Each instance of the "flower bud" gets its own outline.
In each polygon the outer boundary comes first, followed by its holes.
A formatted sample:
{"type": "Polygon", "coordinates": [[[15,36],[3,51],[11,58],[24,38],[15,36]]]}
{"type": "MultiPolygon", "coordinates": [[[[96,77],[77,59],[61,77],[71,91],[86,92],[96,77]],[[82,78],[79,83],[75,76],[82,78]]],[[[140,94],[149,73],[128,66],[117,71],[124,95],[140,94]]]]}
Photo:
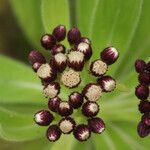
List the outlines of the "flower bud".
{"type": "Polygon", "coordinates": [[[51,50],[51,54],[54,55],[58,53],[65,53],[66,49],[64,45],[60,44],[57,44],[53,46],[51,50]]]}
{"type": "Polygon", "coordinates": [[[53,98],[57,96],[58,95],[60,91],[60,87],[59,83],[55,82],[54,82],[52,83],[51,83],[44,87],[43,92],[44,96],[49,98],[53,98]]]}
{"type": "Polygon", "coordinates": [[[110,76],[104,76],[98,79],[98,84],[102,87],[103,91],[108,92],[112,92],[116,87],[116,83],[114,79],[110,76]]]}
{"type": "Polygon", "coordinates": [[[99,105],[95,102],[91,102],[87,101],[89,102],[84,103],[82,107],[82,113],[87,117],[92,117],[97,115],[99,111],[99,105]]]}
{"type": "Polygon", "coordinates": [[[89,38],[85,37],[81,37],[80,42],[84,42],[88,44],[91,44],[91,42],[89,38]]]}
{"type": "Polygon", "coordinates": [[[73,133],[75,138],[80,141],[83,142],[81,141],[85,141],[90,138],[91,133],[87,125],[83,124],[79,124],[81,125],[78,125],[75,129],[73,133]]]}
{"type": "Polygon", "coordinates": [[[139,105],[139,111],[142,113],[146,113],[150,112],[150,102],[146,100],[142,101],[141,101],[139,105]]]}
{"type": "Polygon", "coordinates": [[[97,117],[95,118],[88,119],[88,125],[89,127],[92,132],[101,134],[105,129],[105,125],[104,121],[100,118],[97,117]]]}
{"type": "Polygon", "coordinates": [[[43,47],[44,48],[47,50],[52,48],[56,43],[56,40],[54,36],[50,34],[46,34],[42,36],[41,39],[41,44],[43,47]]]}
{"type": "Polygon", "coordinates": [[[119,55],[118,50],[117,52],[116,48],[112,47],[108,47],[106,48],[102,51],[100,55],[102,56],[100,56],[103,61],[108,65],[111,65],[112,64],[118,59],[119,55]]]}
{"type": "Polygon", "coordinates": [[[49,141],[53,142],[58,140],[60,138],[61,134],[61,132],[58,126],[56,125],[52,125],[48,128],[47,133],[48,134],[46,134],[49,141]]]}
{"type": "Polygon", "coordinates": [[[73,51],[69,53],[68,56],[68,66],[77,71],[81,71],[83,69],[84,65],[84,54],[81,52],[77,51],[73,51]]]}
{"type": "Polygon", "coordinates": [[[150,73],[150,62],[148,62],[146,66],[146,70],[150,73]]]}
{"type": "Polygon", "coordinates": [[[150,111],[149,113],[145,113],[142,117],[141,121],[142,119],[142,121],[145,125],[150,127],[150,111]]]}
{"type": "Polygon", "coordinates": [[[42,111],[38,111],[34,116],[34,119],[37,124],[41,126],[48,126],[54,119],[53,115],[48,111],[46,110],[40,110],[42,111]]]}
{"type": "Polygon", "coordinates": [[[79,108],[79,106],[80,108],[83,102],[83,98],[82,94],[81,94],[78,92],[74,92],[70,94],[69,99],[69,104],[75,109],[79,108]]]}
{"type": "Polygon", "coordinates": [[[148,72],[142,72],[144,73],[140,73],[138,78],[140,83],[146,85],[148,85],[149,87],[150,83],[150,73],[148,72]]]}
{"type": "Polygon", "coordinates": [[[102,90],[100,86],[100,85],[94,83],[90,83],[88,84],[84,87],[84,88],[82,92],[84,97],[88,100],[91,101],[95,102],[96,101],[100,98],[102,94],[102,90]]]}
{"type": "Polygon", "coordinates": [[[61,99],[57,96],[58,97],[51,98],[49,99],[48,104],[49,109],[54,112],[58,112],[59,105],[61,101],[61,99]]]}
{"type": "Polygon", "coordinates": [[[35,62],[32,66],[32,68],[36,73],[37,71],[40,67],[42,64],[38,62],[35,62]]]}
{"type": "Polygon", "coordinates": [[[73,118],[69,117],[64,117],[66,118],[62,118],[59,123],[59,127],[61,131],[65,134],[67,134],[71,133],[74,129],[76,124],[73,118]]]}
{"type": "Polygon", "coordinates": [[[60,72],[63,72],[66,67],[67,63],[67,58],[65,54],[61,53],[57,53],[57,54],[53,56],[51,63],[53,67],[55,67],[56,70],[60,72]]]}
{"type": "Polygon", "coordinates": [[[68,116],[72,114],[73,113],[73,109],[68,102],[64,101],[61,101],[58,108],[58,113],[62,116],[68,116]]]}
{"type": "Polygon", "coordinates": [[[139,123],[137,127],[137,131],[140,137],[143,138],[147,136],[150,132],[150,127],[147,127],[142,121],[140,122],[139,123]]]}
{"type": "Polygon", "coordinates": [[[135,69],[137,73],[141,73],[144,72],[145,68],[146,68],[146,64],[145,61],[138,59],[135,61],[135,69]]]}
{"type": "Polygon", "coordinates": [[[53,35],[56,39],[58,42],[63,41],[65,39],[66,35],[66,27],[62,25],[58,25],[60,26],[55,27],[52,34],[53,34],[53,35]]]}
{"type": "Polygon", "coordinates": [[[47,62],[46,64],[42,64],[37,71],[37,73],[38,77],[45,81],[50,82],[54,80],[55,80],[56,76],[56,71],[51,67],[53,66],[50,66],[47,62]]]}
{"type": "Polygon", "coordinates": [[[86,60],[90,59],[90,58],[92,55],[92,49],[91,45],[85,42],[82,42],[78,44],[76,50],[83,53],[85,57],[86,60]]]}
{"type": "Polygon", "coordinates": [[[34,65],[33,64],[38,62],[39,63],[43,64],[46,63],[46,59],[45,58],[40,52],[36,51],[31,51],[29,54],[28,59],[30,63],[30,64],[34,65]]]}
{"type": "Polygon", "coordinates": [[[80,41],[81,35],[80,31],[75,27],[71,28],[68,32],[68,36],[67,34],[68,41],[70,44],[70,45],[78,43],[80,41]]]}
{"type": "Polygon", "coordinates": [[[75,87],[79,85],[81,81],[79,72],[77,72],[71,69],[67,70],[69,71],[64,71],[61,78],[62,83],[66,86],[70,88],[71,88],[75,87]]]}
{"type": "Polygon", "coordinates": [[[138,98],[141,100],[146,100],[148,98],[149,94],[149,88],[146,86],[142,85],[138,85],[135,90],[135,94],[137,97],[138,98]]]}
{"type": "Polygon", "coordinates": [[[107,71],[108,66],[107,65],[106,63],[100,60],[96,60],[92,62],[90,66],[90,71],[92,74],[92,75],[96,76],[100,76],[105,74],[107,71]]]}

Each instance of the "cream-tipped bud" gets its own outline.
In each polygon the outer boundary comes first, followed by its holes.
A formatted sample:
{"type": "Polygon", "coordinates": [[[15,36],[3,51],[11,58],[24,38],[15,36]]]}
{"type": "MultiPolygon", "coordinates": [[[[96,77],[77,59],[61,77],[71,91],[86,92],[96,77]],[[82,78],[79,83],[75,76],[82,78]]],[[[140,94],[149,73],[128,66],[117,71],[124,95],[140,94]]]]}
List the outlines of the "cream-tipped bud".
{"type": "Polygon", "coordinates": [[[51,54],[54,55],[58,53],[65,53],[66,49],[64,45],[60,44],[57,44],[53,46],[51,50],[51,54]]]}

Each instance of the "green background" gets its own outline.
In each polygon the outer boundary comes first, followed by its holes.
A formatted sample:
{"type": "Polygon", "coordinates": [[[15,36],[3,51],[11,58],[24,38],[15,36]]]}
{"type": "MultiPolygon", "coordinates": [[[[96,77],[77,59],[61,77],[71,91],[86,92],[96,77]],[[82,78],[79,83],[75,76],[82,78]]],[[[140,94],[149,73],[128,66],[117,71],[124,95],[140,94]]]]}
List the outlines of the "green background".
{"type": "MultiPolygon", "coordinates": [[[[137,75],[134,70],[134,62],[138,57],[146,61],[150,61],[150,0],[62,0],[0,0],[0,86],[0,150],[59,150],[74,150],[78,149],[85,150],[148,150],[150,146],[149,137],[142,139],[137,135],[136,129],[141,115],[137,109],[139,101],[134,95],[134,87],[138,84],[137,75]],[[76,141],[72,135],[63,135],[59,141],[51,144],[45,137],[46,128],[35,125],[33,121],[33,115],[36,111],[47,107],[47,102],[43,97],[41,93],[42,88],[38,79],[33,72],[27,61],[27,55],[31,49],[37,49],[43,53],[46,57],[50,56],[49,52],[43,50],[39,40],[42,34],[51,32],[54,27],[61,23],[68,28],[76,25],[81,31],[84,36],[88,36],[92,41],[93,49],[93,53],[92,60],[97,59],[101,50],[106,47],[112,45],[118,49],[120,56],[117,62],[109,68],[108,74],[113,76],[117,81],[118,85],[115,92],[103,95],[99,101],[101,110],[99,114],[105,121],[107,127],[104,133],[100,135],[92,134],[92,137],[86,142],[81,143],[76,141]]],[[[86,76],[86,71],[82,76],[86,76]]],[[[75,118],[80,118],[77,114],[75,118]]],[[[64,43],[68,46],[67,42],[64,43]]]]}

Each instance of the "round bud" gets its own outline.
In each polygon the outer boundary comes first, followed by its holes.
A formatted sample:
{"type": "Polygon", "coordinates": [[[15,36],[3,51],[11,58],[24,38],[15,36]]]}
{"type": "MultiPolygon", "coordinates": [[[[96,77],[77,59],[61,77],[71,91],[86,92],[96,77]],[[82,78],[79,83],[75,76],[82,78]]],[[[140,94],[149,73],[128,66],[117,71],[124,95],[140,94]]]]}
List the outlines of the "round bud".
{"type": "Polygon", "coordinates": [[[87,125],[83,124],[79,124],[81,125],[78,125],[75,129],[73,133],[75,138],[80,141],[83,142],[81,141],[85,141],[90,138],[91,133],[87,125]]]}
{"type": "Polygon", "coordinates": [[[50,82],[54,80],[55,80],[56,76],[56,71],[51,67],[53,66],[51,66],[47,63],[45,64],[43,64],[38,68],[37,73],[38,77],[45,81],[50,82]]]}
{"type": "Polygon", "coordinates": [[[46,34],[42,36],[41,39],[41,44],[46,50],[50,49],[56,44],[56,40],[54,36],[50,34],[46,34]]]}
{"type": "Polygon", "coordinates": [[[34,119],[37,124],[41,126],[48,126],[54,119],[53,115],[48,111],[46,110],[40,110],[42,111],[38,111],[34,116],[34,119]]]}
{"type": "Polygon", "coordinates": [[[65,53],[66,48],[65,47],[65,46],[61,44],[57,44],[53,46],[51,50],[51,54],[54,55],[58,53],[65,53]]]}
{"type": "Polygon", "coordinates": [[[40,52],[36,51],[31,51],[28,56],[28,59],[30,63],[30,64],[34,65],[33,64],[38,62],[38,63],[42,64],[46,63],[46,59],[45,58],[40,52]]]}
{"type": "Polygon", "coordinates": [[[61,101],[58,108],[58,113],[62,116],[68,116],[72,114],[73,113],[73,109],[68,102],[64,101],[61,101]]]}
{"type": "Polygon", "coordinates": [[[49,141],[53,142],[58,140],[60,138],[61,134],[61,132],[58,126],[56,125],[52,125],[48,128],[47,133],[48,134],[46,134],[49,141]]]}
{"type": "Polygon", "coordinates": [[[38,62],[35,62],[32,66],[32,68],[36,73],[37,71],[40,67],[42,64],[38,62]]]}
{"type": "Polygon", "coordinates": [[[80,41],[81,35],[80,31],[75,27],[71,28],[68,32],[68,36],[67,34],[68,41],[70,44],[70,45],[78,43],[80,41]]]}
{"type": "Polygon", "coordinates": [[[63,41],[65,39],[66,35],[66,27],[62,25],[58,25],[60,26],[55,27],[52,34],[53,34],[53,35],[56,39],[58,42],[63,41]]]}
{"type": "Polygon", "coordinates": [[[68,66],[77,71],[81,71],[83,69],[84,65],[84,54],[82,52],[76,51],[71,51],[68,55],[68,66]]]}
{"type": "Polygon", "coordinates": [[[94,101],[94,102],[98,100],[101,96],[102,94],[102,90],[100,86],[100,85],[94,83],[91,83],[87,84],[84,88],[82,92],[84,97],[88,100],[90,101],[94,101]]]}
{"type": "Polygon", "coordinates": [[[47,85],[43,88],[43,93],[45,97],[52,98],[56,97],[59,93],[60,91],[60,87],[59,83],[55,82],[54,82],[52,83],[51,83],[47,85]]]}
{"type": "Polygon", "coordinates": [[[150,85],[150,73],[148,72],[142,72],[144,73],[140,73],[138,78],[140,83],[146,85],[150,85]]]}
{"type": "Polygon", "coordinates": [[[61,78],[62,83],[66,86],[70,88],[76,87],[76,86],[80,84],[81,81],[79,72],[77,72],[71,69],[67,70],[69,71],[64,71],[61,78]]]}
{"type": "Polygon", "coordinates": [[[112,92],[116,87],[116,83],[114,79],[110,76],[104,76],[98,79],[98,84],[102,87],[103,91],[108,92],[112,92]]]}
{"type": "Polygon", "coordinates": [[[54,112],[57,112],[58,110],[58,108],[61,100],[58,96],[50,99],[49,98],[48,105],[49,109],[54,112]]]}
{"type": "Polygon", "coordinates": [[[80,40],[80,42],[84,42],[88,44],[92,44],[91,43],[90,39],[86,37],[82,37],[80,40]]]}
{"type": "Polygon", "coordinates": [[[82,52],[84,55],[86,60],[90,59],[90,58],[92,55],[92,50],[91,45],[85,42],[82,42],[78,44],[76,50],[82,52]]]}
{"type": "Polygon", "coordinates": [[[63,72],[66,67],[67,63],[67,58],[65,54],[61,53],[58,53],[54,55],[52,59],[52,63],[51,61],[52,66],[56,68],[57,71],[62,72],[63,72]]]}
{"type": "Polygon", "coordinates": [[[142,101],[141,101],[139,105],[139,110],[141,113],[145,113],[150,112],[150,102],[146,100],[142,101]]]}
{"type": "Polygon", "coordinates": [[[104,75],[107,71],[108,67],[106,63],[100,60],[96,60],[92,62],[90,66],[90,72],[95,76],[99,76],[104,75]]]}
{"type": "Polygon", "coordinates": [[[91,102],[87,101],[89,102],[84,103],[82,107],[82,113],[87,117],[92,117],[97,115],[99,111],[99,105],[95,102],[91,102]]]}
{"type": "Polygon", "coordinates": [[[145,136],[149,135],[150,131],[150,128],[145,125],[142,121],[140,121],[137,127],[137,129],[138,135],[142,138],[147,137],[145,136]]]}
{"type": "Polygon", "coordinates": [[[108,65],[111,65],[112,64],[118,59],[119,55],[118,50],[117,52],[116,48],[112,47],[108,47],[106,48],[102,51],[100,55],[101,55],[101,59],[108,65]]]}
{"type": "Polygon", "coordinates": [[[135,61],[135,69],[137,73],[141,73],[144,72],[145,68],[146,68],[146,64],[145,61],[138,59],[135,61]]]}
{"type": "Polygon", "coordinates": [[[92,132],[101,134],[105,129],[105,125],[104,121],[100,118],[97,117],[95,118],[88,119],[88,123],[89,127],[92,132]]]}
{"type": "Polygon", "coordinates": [[[150,62],[148,62],[146,66],[146,70],[150,73],[150,62]]]}
{"type": "Polygon", "coordinates": [[[150,113],[145,113],[142,117],[142,121],[145,125],[150,127],[150,113]]]}
{"type": "Polygon", "coordinates": [[[59,127],[61,131],[65,134],[67,134],[71,133],[74,129],[76,124],[73,118],[69,117],[64,117],[66,118],[62,118],[59,123],[59,127]]]}
{"type": "Polygon", "coordinates": [[[83,98],[82,94],[81,94],[78,92],[74,92],[70,94],[69,99],[69,104],[75,109],[79,108],[79,106],[80,108],[83,102],[83,98]]]}
{"type": "Polygon", "coordinates": [[[148,98],[149,94],[149,88],[146,86],[142,85],[138,85],[135,90],[135,94],[137,97],[138,98],[141,100],[146,100],[148,98]]]}

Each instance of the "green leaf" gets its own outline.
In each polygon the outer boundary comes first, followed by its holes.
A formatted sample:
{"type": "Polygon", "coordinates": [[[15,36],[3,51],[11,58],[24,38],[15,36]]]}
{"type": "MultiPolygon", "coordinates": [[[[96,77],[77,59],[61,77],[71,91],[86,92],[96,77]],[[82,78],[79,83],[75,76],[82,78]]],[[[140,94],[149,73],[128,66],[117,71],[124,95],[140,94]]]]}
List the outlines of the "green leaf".
{"type": "Polygon", "coordinates": [[[27,37],[28,41],[33,44],[36,48],[41,48],[40,45],[40,38],[41,36],[44,32],[43,24],[42,23],[40,9],[41,1],[39,0],[26,0],[22,1],[18,0],[10,0],[10,3],[12,7],[16,17],[23,32],[27,37]]]}
{"type": "Polygon", "coordinates": [[[31,68],[27,67],[27,66],[16,61],[15,61],[3,56],[0,56],[0,66],[1,70],[0,87],[1,94],[0,95],[0,104],[9,104],[7,103],[16,104],[14,103],[21,104],[32,104],[32,103],[36,104],[40,104],[44,102],[44,99],[42,95],[42,88],[40,82],[40,81],[34,73],[31,68]]]}

